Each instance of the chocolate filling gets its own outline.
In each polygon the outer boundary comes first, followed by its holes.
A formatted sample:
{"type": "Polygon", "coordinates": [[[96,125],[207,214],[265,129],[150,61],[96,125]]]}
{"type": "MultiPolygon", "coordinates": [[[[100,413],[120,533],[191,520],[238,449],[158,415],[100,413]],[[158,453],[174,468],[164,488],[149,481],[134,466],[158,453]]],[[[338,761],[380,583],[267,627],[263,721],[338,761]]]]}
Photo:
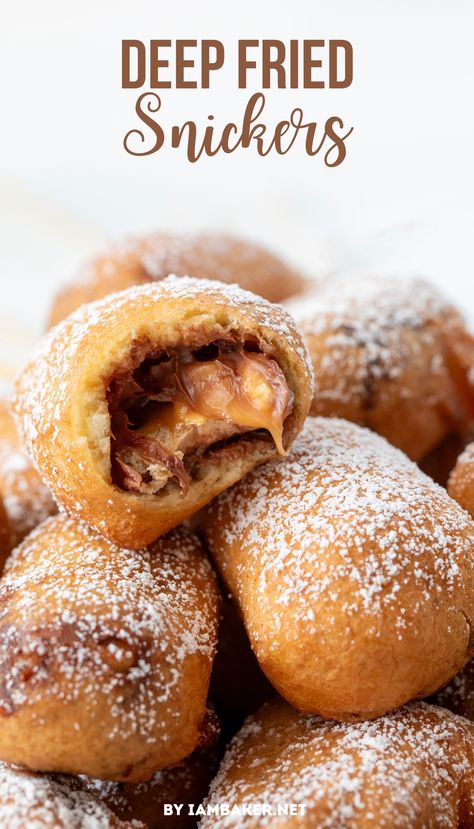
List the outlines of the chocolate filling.
{"type": "Polygon", "coordinates": [[[273,356],[262,353],[254,343],[239,344],[232,340],[220,340],[199,348],[178,347],[170,353],[155,353],[149,343],[135,344],[131,351],[128,366],[112,375],[106,385],[111,427],[111,457],[112,479],[121,489],[154,495],[170,482],[175,482],[185,493],[203,455],[213,460],[222,448],[245,437],[254,436],[267,441],[273,440],[279,452],[284,453],[282,440],[283,424],[293,407],[293,398],[281,369],[273,356]]]}

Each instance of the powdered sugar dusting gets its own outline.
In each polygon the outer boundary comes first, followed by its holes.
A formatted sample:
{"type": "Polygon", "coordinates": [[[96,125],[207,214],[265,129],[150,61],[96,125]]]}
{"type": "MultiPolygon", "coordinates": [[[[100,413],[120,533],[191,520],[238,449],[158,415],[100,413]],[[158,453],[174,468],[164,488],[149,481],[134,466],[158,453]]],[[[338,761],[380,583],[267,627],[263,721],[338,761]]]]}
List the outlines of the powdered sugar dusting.
{"type": "Polygon", "coordinates": [[[419,354],[434,354],[430,370],[435,377],[446,370],[445,358],[436,345],[440,326],[464,328],[463,320],[457,312],[432,285],[419,278],[399,278],[368,274],[354,277],[331,278],[320,283],[314,292],[284,303],[295,318],[308,341],[315,365],[316,375],[315,398],[316,404],[339,405],[365,400],[371,388],[382,380],[396,380],[404,370],[415,364],[419,354]],[[405,336],[407,331],[417,331],[416,354],[412,341],[405,336]]]}
{"type": "MultiPolygon", "coordinates": [[[[474,559],[474,525],[469,516],[403,454],[375,433],[339,419],[308,418],[285,463],[268,463],[220,496],[211,508],[211,526],[214,516],[219,521],[225,511],[227,518],[222,536],[211,538],[225,577],[230,567],[224,550],[235,542],[242,553],[234,587],[239,598],[244,579],[249,581],[257,592],[256,599],[267,620],[271,619],[277,647],[280,631],[284,631],[289,617],[305,621],[305,633],[321,637],[332,619],[345,620],[349,632],[353,620],[364,620],[365,635],[380,636],[380,620],[389,609],[400,639],[429,601],[437,607],[440,595],[451,598],[454,608],[458,600],[462,603],[474,559]],[[399,592],[410,584],[410,614],[406,613],[399,592]],[[323,624],[320,619],[321,602],[325,608],[323,624]]],[[[255,642],[261,637],[260,619],[247,618],[246,625],[255,642]]]]}
{"type": "Polygon", "coordinates": [[[144,825],[138,821],[124,822],[120,820],[98,799],[92,794],[84,790],[70,778],[37,774],[0,762],[0,823],[3,829],[72,829],[144,829],[144,825]]]}
{"type": "Polygon", "coordinates": [[[9,714],[24,706],[31,706],[34,719],[39,688],[43,707],[50,703],[62,707],[84,698],[108,711],[108,723],[103,723],[104,737],[125,739],[139,733],[143,742],[151,745],[174,738],[169,729],[170,718],[180,723],[173,694],[180,689],[187,657],[198,653],[209,659],[209,671],[216,645],[216,597],[212,571],[204,554],[199,554],[193,535],[184,530],[177,530],[154,544],[149,550],[135,551],[118,548],[81,524],[62,515],[45,521],[12,553],[0,589],[2,706],[9,714]],[[134,688],[133,704],[121,704],[121,694],[129,691],[134,688]]]}
{"type": "Polygon", "coordinates": [[[239,283],[264,296],[269,292],[275,298],[281,298],[297,292],[304,283],[303,278],[280,260],[258,245],[219,233],[169,235],[162,233],[155,233],[148,236],[127,238],[112,245],[106,255],[92,260],[83,266],[74,284],[95,285],[102,277],[111,282],[118,269],[125,268],[127,263],[133,262],[145,279],[160,280],[172,273],[181,276],[191,272],[195,277],[220,280],[225,283],[239,283]]]}
{"type": "Polygon", "coordinates": [[[212,806],[222,802],[245,804],[259,802],[273,805],[293,803],[306,804],[307,814],[305,818],[271,817],[250,818],[234,815],[202,819],[201,828],[268,826],[316,826],[320,829],[356,829],[360,827],[399,829],[415,826],[448,829],[462,825],[471,826],[474,818],[474,787],[472,776],[474,757],[474,731],[468,722],[440,708],[423,703],[411,704],[377,720],[358,724],[340,724],[300,714],[279,701],[268,705],[248,720],[231,744],[211,788],[208,804],[212,806]]]}

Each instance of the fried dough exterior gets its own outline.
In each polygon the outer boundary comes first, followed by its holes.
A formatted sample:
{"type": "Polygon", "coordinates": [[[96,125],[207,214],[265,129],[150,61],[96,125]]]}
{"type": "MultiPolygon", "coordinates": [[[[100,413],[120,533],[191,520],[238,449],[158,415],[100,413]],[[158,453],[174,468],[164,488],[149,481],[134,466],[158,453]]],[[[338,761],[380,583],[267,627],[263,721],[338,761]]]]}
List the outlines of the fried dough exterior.
{"type": "Polygon", "coordinates": [[[148,550],[134,551],[118,548],[80,522],[59,514],[40,525],[12,554],[0,586],[0,758],[36,770],[63,772],[131,782],[149,779],[155,771],[178,762],[196,749],[201,737],[218,624],[218,594],[214,574],[196,536],[180,528],[160,540],[148,550]]]}
{"type": "Polygon", "coordinates": [[[474,340],[468,332],[461,316],[431,284],[419,279],[401,279],[370,275],[327,279],[308,295],[287,304],[300,327],[310,351],[315,374],[315,385],[311,414],[332,417],[340,417],[370,428],[385,437],[415,461],[420,461],[450,436],[464,438],[472,432],[474,424],[474,380],[470,369],[474,363],[474,340]]]}
{"type": "Polygon", "coordinates": [[[286,462],[265,464],[210,504],[205,521],[206,542],[223,579],[239,605],[253,650],[264,672],[282,696],[299,709],[330,718],[353,721],[374,718],[413,699],[425,698],[447,682],[474,654],[474,522],[447,494],[401,453],[376,434],[343,420],[309,417],[286,462]]]}
{"type": "Polygon", "coordinates": [[[223,802],[233,804],[306,805],[305,815],[291,816],[210,816],[202,818],[201,829],[251,829],[255,827],[281,829],[392,829],[399,827],[414,829],[468,829],[474,825],[474,786],[472,774],[474,759],[474,732],[471,723],[438,707],[422,703],[410,704],[380,719],[358,725],[329,722],[300,714],[280,700],[268,704],[249,718],[230,746],[212,785],[208,803],[211,807],[223,802]]]}
{"type": "Polygon", "coordinates": [[[449,477],[448,486],[448,491],[453,498],[474,517],[474,443],[470,443],[460,455],[449,477]]]}
{"type": "Polygon", "coordinates": [[[86,263],[74,281],[64,287],[55,299],[51,311],[49,323],[52,327],[82,305],[102,298],[109,294],[137,285],[161,280],[171,274],[182,276],[192,274],[198,278],[215,279],[229,284],[235,283],[273,302],[277,302],[301,292],[307,284],[303,276],[265,249],[255,244],[222,234],[177,235],[154,233],[147,236],[127,239],[117,244],[105,253],[86,263]]]}
{"type": "Polygon", "coordinates": [[[133,823],[121,820],[98,798],[92,793],[85,790],[80,780],[62,775],[54,776],[37,773],[0,762],[0,824],[3,829],[87,829],[92,826],[96,829],[146,829],[145,825],[137,821],[133,823]]]}

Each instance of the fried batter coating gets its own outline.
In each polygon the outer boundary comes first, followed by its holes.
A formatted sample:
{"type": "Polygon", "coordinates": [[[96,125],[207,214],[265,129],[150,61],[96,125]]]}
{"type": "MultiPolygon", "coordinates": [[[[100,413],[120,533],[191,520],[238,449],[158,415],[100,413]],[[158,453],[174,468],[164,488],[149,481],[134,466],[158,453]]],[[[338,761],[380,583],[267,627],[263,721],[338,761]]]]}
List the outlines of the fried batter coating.
{"type": "Polygon", "coordinates": [[[250,717],[231,744],[213,783],[207,805],[210,811],[222,803],[252,808],[257,804],[264,805],[274,813],[260,815],[235,813],[225,816],[211,813],[202,819],[201,829],[266,829],[395,829],[467,829],[474,826],[474,785],[472,772],[474,761],[474,729],[469,722],[441,708],[423,703],[410,704],[374,721],[355,724],[328,722],[317,717],[300,714],[280,700],[265,705],[257,714],[250,717]],[[291,805],[305,808],[292,815],[285,812],[291,805]],[[284,807],[282,813],[277,815],[278,806],[284,807]]]}
{"type": "Polygon", "coordinates": [[[463,318],[429,283],[419,279],[406,279],[370,275],[347,277],[336,277],[323,281],[311,294],[286,304],[300,326],[310,352],[315,374],[315,385],[311,414],[340,417],[368,427],[382,435],[418,463],[450,436],[464,438],[472,433],[474,425],[474,340],[467,330],[463,318]]]}
{"type": "Polygon", "coordinates": [[[3,829],[147,829],[143,823],[122,821],[94,794],[85,790],[79,779],[63,776],[54,776],[37,773],[0,762],[0,824],[3,829]]]}
{"type": "Polygon", "coordinates": [[[375,433],[344,420],[309,417],[286,462],[269,463],[244,478],[210,505],[205,520],[206,541],[221,575],[240,608],[250,642],[263,671],[282,696],[299,709],[337,720],[372,719],[413,699],[424,698],[447,682],[474,654],[474,522],[447,494],[399,451],[375,433]]]}
{"type": "Polygon", "coordinates": [[[50,325],[55,325],[83,304],[100,299],[109,294],[137,285],[161,280],[171,274],[182,276],[189,274],[199,278],[214,279],[228,284],[235,283],[273,302],[278,302],[302,291],[307,284],[303,276],[265,249],[252,243],[223,234],[175,235],[160,233],[154,233],[147,236],[128,239],[113,246],[110,250],[86,263],[75,280],[63,288],[54,301],[50,316],[50,325]]]}
{"type": "Polygon", "coordinates": [[[93,777],[134,782],[149,779],[156,770],[178,763],[198,746],[201,736],[218,625],[218,594],[214,574],[196,536],[180,528],[161,539],[148,550],[135,551],[119,548],[81,523],[60,515],[46,520],[11,554],[0,588],[0,759],[36,770],[83,774],[93,777]]]}
{"type": "Polygon", "coordinates": [[[449,477],[448,484],[448,490],[451,496],[465,509],[474,517],[474,442],[468,445],[458,458],[456,463],[449,477]]]}

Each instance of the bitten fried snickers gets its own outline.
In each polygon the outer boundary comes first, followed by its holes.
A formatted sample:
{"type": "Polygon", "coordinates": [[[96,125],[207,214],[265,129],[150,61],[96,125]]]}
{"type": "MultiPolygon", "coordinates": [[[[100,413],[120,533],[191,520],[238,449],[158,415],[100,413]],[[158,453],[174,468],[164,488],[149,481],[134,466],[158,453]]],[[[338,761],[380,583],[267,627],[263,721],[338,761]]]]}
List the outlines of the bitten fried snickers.
{"type": "Polygon", "coordinates": [[[171,277],[155,285],[133,288],[82,308],[51,332],[17,382],[15,407],[27,446],[59,504],[117,543],[138,548],[167,532],[257,465],[288,451],[308,412],[312,392],[310,363],[304,344],[291,318],[283,309],[234,286],[209,281],[171,277]]]}

